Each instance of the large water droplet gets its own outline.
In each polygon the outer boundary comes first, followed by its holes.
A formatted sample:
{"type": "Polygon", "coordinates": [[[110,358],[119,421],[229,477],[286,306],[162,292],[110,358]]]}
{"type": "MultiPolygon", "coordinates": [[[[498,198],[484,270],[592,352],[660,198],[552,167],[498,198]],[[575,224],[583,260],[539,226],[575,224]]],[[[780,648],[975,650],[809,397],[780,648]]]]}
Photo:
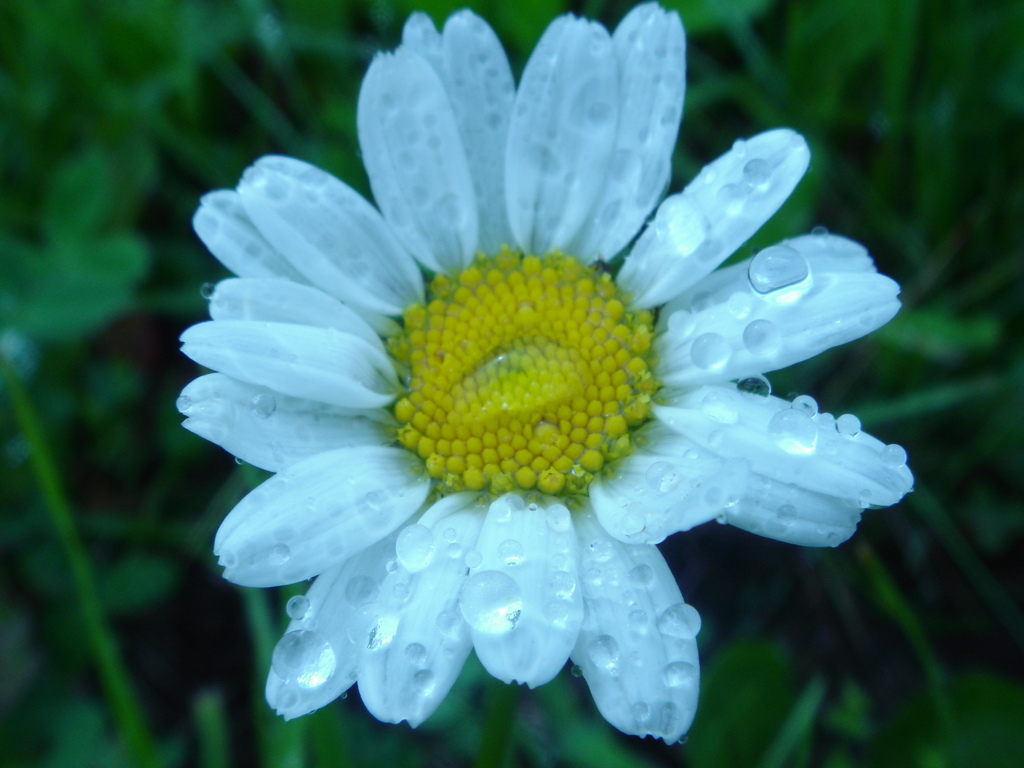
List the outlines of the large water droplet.
{"type": "Polygon", "coordinates": [[[812,417],[804,411],[792,408],[786,408],[777,412],[768,423],[767,432],[777,445],[787,452],[793,454],[811,454],[816,450],[818,431],[812,417]]]}
{"type": "Polygon", "coordinates": [[[396,540],[395,549],[397,559],[409,572],[417,572],[427,567],[433,558],[435,548],[432,531],[424,525],[414,524],[403,529],[396,540]]]}
{"type": "Polygon", "coordinates": [[[619,643],[607,633],[596,637],[589,642],[587,649],[589,659],[598,669],[610,672],[616,671],[620,656],[619,643]]]}
{"type": "Polygon", "coordinates": [[[523,604],[521,590],[516,581],[506,574],[499,571],[488,570],[479,572],[469,577],[463,586],[459,602],[462,615],[470,626],[478,631],[490,634],[500,634],[513,630],[521,614],[523,604]]]}
{"type": "Polygon", "coordinates": [[[760,356],[767,356],[776,352],[781,345],[782,337],[778,328],[772,321],[765,319],[751,321],[744,329],[742,336],[744,345],[752,354],[760,356]]]}
{"type": "Polygon", "coordinates": [[[680,661],[668,663],[662,670],[662,678],[665,685],[670,688],[676,688],[692,684],[696,681],[698,673],[696,668],[691,664],[680,661]]]}
{"type": "Polygon", "coordinates": [[[264,419],[269,417],[275,412],[277,405],[276,399],[271,394],[262,393],[254,396],[250,402],[250,408],[253,414],[258,418],[264,419]]]}
{"type": "Polygon", "coordinates": [[[272,668],[284,680],[308,689],[316,688],[325,683],[335,671],[336,661],[334,650],[328,641],[319,634],[310,630],[297,630],[285,634],[274,648],[272,656],[272,668]]]}
{"type": "Polygon", "coordinates": [[[304,595],[297,595],[290,598],[286,604],[286,614],[293,620],[301,620],[306,617],[310,607],[310,600],[304,595]]]}
{"type": "Polygon", "coordinates": [[[786,291],[784,295],[776,297],[778,301],[790,301],[798,297],[808,286],[801,285],[809,278],[810,272],[808,263],[798,251],[786,245],[775,245],[762,250],[753,257],[748,267],[748,278],[754,290],[761,294],[769,294],[787,288],[795,288],[799,286],[802,290],[786,291]]]}
{"type": "Polygon", "coordinates": [[[718,333],[711,332],[702,334],[693,341],[691,348],[691,357],[694,364],[704,370],[713,370],[721,368],[727,363],[731,355],[731,348],[727,340],[718,333]]]}
{"type": "Polygon", "coordinates": [[[657,627],[661,633],[668,636],[686,640],[693,639],[699,632],[701,625],[701,621],[698,611],[692,606],[685,603],[677,603],[665,609],[658,618],[657,627]]]}
{"type": "Polygon", "coordinates": [[[768,397],[771,393],[771,385],[767,378],[761,375],[757,375],[740,380],[737,384],[737,389],[742,392],[763,397],[768,397]]]}

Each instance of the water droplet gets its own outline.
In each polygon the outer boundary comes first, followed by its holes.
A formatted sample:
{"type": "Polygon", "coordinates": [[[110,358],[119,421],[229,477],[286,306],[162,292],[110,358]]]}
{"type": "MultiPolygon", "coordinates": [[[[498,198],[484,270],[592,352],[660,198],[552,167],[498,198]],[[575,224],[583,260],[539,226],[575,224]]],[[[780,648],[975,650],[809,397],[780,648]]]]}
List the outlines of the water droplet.
{"type": "Polygon", "coordinates": [[[900,445],[894,444],[889,444],[881,451],[881,459],[884,466],[890,469],[898,469],[906,465],[907,453],[900,445]]]}
{"type": "Polygon", "coordinates": [[[277,544],[269,550],[268,559],[269,564],[273,566],[283,565],[289,561],[291,555],[290,548],[285,544],[277,544]]]}
{"type": "Polygon", "coordinates": [[[361,575],[350,579],[345,588],[345,596],[350,605],[354,607],[359,607],[367,604],[375,600],[379,594],[380,589],[378,583],[372,577],[361,575]]]}
{"type": "Polygon", "coordinates": [[[191,409],[193,404],[192,399],[188,396],[182,395],[177,398],[175,403],[177,410],[182,414],[186,416],[191,409]]]}
{"type": "Polygon", "coordinates": [[[593,560],[600,563],[605,562],[611,559],[614,553],[614,546],[610,540],[606,539],[597,539],[589,545],[592,555],[593,560]]]}
{"type": "Polygon", "coordinates": [[[639,608],[633,608],[627,616],[627,626],[632,630],[636,632],[645,632],[647,628],[647,615],[645,611],[639,608]]]}
{"type": "Polygon", "coordinates": [[[856,436],[861,430],[861,423],[858,417],[852,414],[842,414],[836,421],[836,427],[839,434],[851,437],[856,436]]]}
{"type": "Polygon", "coordinates": [[[698,633],[701,627],[701,621],[698,611],[692,606],[685,603],[677,603],[665,609],[658,618],[657,627],[662,634],[668,636],[686,640],[693,639],[698,633]]]}
{"type": "Polygon", "coordinates": [[[760,375],[741,379],[737,384],[737,389],[742,392],[763,397],[768,397],[771,393],[771,385],[767,378],[760,375]]]}
{"type": "Polygon", "coordinates": [[[677,468],[672,464],[666,461],[657,461],[650,465],[645,475],[645,478],[649,486],[658,493],[665,494],[670,492],[677,487],[681,479],[677,468]]]}
{"type": "Polygon", "coordinates": [[[620,656],[619,644],[614,638],[606,634],[602,634],[591,640],[587,647],[588,658],[599,669],[609,672],[616,672],[620,656]]]}
{"type": "Polygon", "coordinates": [[[742,209],[746,201],[747,196],[747,192],[741,185],[730,183],[722,185],[716,192],[716,197],[717,201],[723,208],[726,213],[730,215],[737,215],[742,209]]]}
{"type": "Polygon", "coordinates": [[[796,518],[797,512],[795,506],[788,504],[784,504],[778,508],[778,518],[785,520],[790,520],[796,518]]]}
{"type": "Polygon", "coordinates": [[[665,685],[670,688],[676,688],[692,684],[696,681],[698,673],[696,668],[691,664],[680,661],[668,663],[662,670],[662,679],[665,685]]]}
{"type": "Polygon", "coordinates": [[[550,528],[555,531],[567,531],[571,525],[571,520],[569,511],[567,507],[561,504],[553,504],[547,509],[546,518],[547,523],[550,528]]]}
{"type": "Polygon", "coordinates": [[[818,430],[811,416],[806,412],[792,408],[786,408],[777,412],[768,423],[767,430],[768,434],[781,449],[792,454],[811,454],[816,450],[818,430]]]}
{"type": "Polygon", "coordinates": [[[752,298],[749,292],[736,292],[731,295],[726,303],[727,308],[732,315],[738,319],[744,319],[749,315],[752,308],[752,298]]]}
{"type": "Polygon", "coordinates": [[[455,542],[449,544],[446,551],[448,556],[453,559],[459,558],[463,554],[463,549],[461,545],[455,542]]]}
{"type": "Polygon", "coordinates": [[[704,370],[714,370],[722,368],[728,361],[731,355],[731,348],[727,340],[718,333],[711,332],[702,334],[693,341],[690,352],[694,365],[704,370]]]}
{"type": "Polygon", "coordinates": [[[491,570],[476,573],[469,577],[463,586],[459,601],[459,605],[463,616],[469,625],[477,631],[490,634],[500,634],[513,630],[521,614],[523,604],[521,590],[516,581],[503,572],[491,570]]]}
{"type": "Polygon", "coordinates": [[[822,225],[817,225],[811,229],[811,234],[819,238],[824,238],[828,236],[829,232],[828,228],[822,225]]]}
{"type": "Polygon", "coordinates": [[[792,403],[792,407],[811,416],[818,414],[818,405],[816,401],[813,397],[806,395],[800,395],[793,399],[792,403]]]}
{"type": "Polygon", "coordinates": [[[653,580],[654,576],[652,569],[647,565],[642,563],[633,567],[628,574],[630,582],[637,587],[645,588],[649,587],[653,580]]]}
{"type": "Polygon", "coordinates": [[[367,650],[374,651],[387,646],[393,641],[398,628],[399,619],[397,615],[393,614],[387,614],[377,617],[370,629],[367,642],[367,650]]]}
{"type": "Polygon", "coordinates": [[[738,411],[733,400],[728,393],[717,389],[711,389],[703,398],[701,404],[702,412],[710,418],[721,423],[732,424],[737,422],[739,417],[738,411]]]}
{"type": "Polygon", "coordinates": [[[408,644],[405,649],[405,654],[410,663],[416,666],[420,666],[425,662],[427,655],[427,650],[423,644],[416,642],[408,644]]]}
{"type": "Polygon", "coordinates": [[[754,290],[761,294],[769,294],[787,288],[801,287],[803,290],[786,291],[784,295],[775,298],[780,301],[791,301],[798,297],[809,285],[801,285],[809,278],[810,272],[808,263],[798,251],[786,245],[775,245],[762,250],[753,257],[748,266],[748,278],[754,290]]]}
{"type": "Polygon", "coordinates": [[[285,610],[287,615],[293,620],[300,620],[306,617],[310,607],[310,601],[305,595],[297,595],[292,597],[287,601],[285,610]]]}
{"type": "Polygon", "coordinates": [[[258,418],[264,419],[269,417],[275,412],[277,405],[276,399],[271,395],[263,393],[255,395],[251,400],[250,407],[253,414],[258,418]]]}
{"type": "Polygon", "coordinates": [[[746,184],[751,187],[757,187],[766,183],[769,179],[771,175],[771,168],[769,164],[766,160],[759,158],[755,158],[748,161],[743,168],[743,177],[746,184]]]}
{"type": "Polygon", "coordinates": [[[412,686],[414,691],[421,696],[428,696],[433,690],[435,686],[436,680],[434,673],[429,670],[424,669],[416,672],[412,677],[412,686]]]}
{"type": "Polygon", "coordinates": [[[523,545],[519,541],[510,539],[502,542],[498,548],[498,557],[504,561],[506,566],[514,566],[520,564],[524,557],[524,552],[523,545]]]}
{"type": "Polygon", "coordinates": [[[482,555],[478,550],[473,549],[466,552],[465,559],[466,566],[471,569],[474,569],[480,566],[483,560],[482,555]]]}
{"type": "Polygon", "coordinates": [[[444,610],[439,613],[436,622],[437,629],[443,635],[447,637],[454,636],[458,631],[461,624],[462,620],[458,613],[452,610],[444,610]]]}
{"type": "Polygon", "coordinates": [[[578,678],[583,676],[583,672],[581,667],[577,664],[573,664],[570,668],[570,673],[573,677],[578,678]]]}
{"type": "Polygon", "coordinates": [[[216,283],[206,282],[200,286],[200,294],[203,299],[210,300],[213,296],[216,289],[216,283]]]}
{"type": "Polygon", "coordinates": [[[417,572],[427,567],[433,558],[435,548],[432,531],[424,525],[414,524],[403,529],[396,540],[395,549],[397,559],[409,572],[417,572]]]}
{"type": "Polygon", "coordinates": [[[457,533],[456,529],[452,527],[449,527],[444,530],[442,535],[445,541],[451,542],[455,541],[457,537],[457,533]]]}
{"type": "Polygon", "coordinates": [[[328,641],[319,634],[310,630],[296,630],[285,634],[275,646],[272,656],[272,668],[285,682],[293,682],[302,688],[311,689],[316,688],[325,683],[335,671],[336,661],[334,650],[328,641]]]}
{"type": "Polygon", "coordinates": [[[683,340],[689,337],[695,328],[696,323],[693,313],[685,310],[679,310],[672,313],[668,318],[668,329],[671,334],[679,340],[683,340]]]}
{"type": "Polygon", "coordinates": [[[570,606],[563,601],[555,600],[550,600],[545,606],[545,616],[552,625],[558,627],[565,627],[570,617],[570,606]]]}
{"type": "Polygon", "coordinates": [[[777,325],[770,320],[760,319],[751,322],[743,330],[742,338],[744,345],[748,351],[755,355],[766,356],[773,354],[781,347],[782,337],[777,325]]]}
{"type": "Polygon", "coordinates": [[[647,721],[650,716],[650,706],[644,702],[635,702],[631,708],[631,712],[636,721],[641,724],[647,721]]]}
{"type": "Polygon", "coordinates": [[[576,580],[572,575],[564,571],[554,571],[549,578],[549,587],[554,596],[561,599],[566,600],[570,599],[574,593],[576,588],[576,580]]]}

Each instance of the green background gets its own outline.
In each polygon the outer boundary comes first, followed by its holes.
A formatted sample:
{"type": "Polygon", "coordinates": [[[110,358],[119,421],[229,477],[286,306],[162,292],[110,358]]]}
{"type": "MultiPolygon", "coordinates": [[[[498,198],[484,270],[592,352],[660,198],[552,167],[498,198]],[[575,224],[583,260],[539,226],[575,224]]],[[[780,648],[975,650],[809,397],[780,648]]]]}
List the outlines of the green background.
{"type": "MultiPolygon", "coordinates": [[[[903,285],[904,310],[888,326],[866,338],[771,377],[777,393],[812,393],[828,411],[857,413],[869,432],[907,447],[917,489],[895,508],[869,512],[855,538],[835,551],[800,550],[712,524],[672,538],[663,546],[688,600],[702,612],[701,706],[687,745],[671,747],[620,735],[597,715],[583,682],[567,672],[535,692],[498,686],[472,660],[441,709],[418,730],[379,724],[364,711],[357,694],[290,724],[275,718],[261,696],[270,651],[284,625],[287,590],[243,590],[222,581],[210,551],[215,526],[260,474],[179,427],[174,398],[198,369],[177,352],[177,334],[206,315],[200,286],[226,275],[190,231],[199,194],[231,185],[258,155],[281,151],[313,162],[366,191],[354,127],[358,85],[373,52],[394,46],[413,0],[349,3],[320,0],[4,0],[0,5],[0,646],[0,766],[267,766],[591,766],[999,768],[1024,765],[1024,614],[1024,472],[1024,354],[1021,227],[1024,220],[1024,5],[1012,2],[881,0],[674,2],[688,28],[688,94],[672,189],[740,138],[779,125],[802,131],[814,151],[810,172],[786,206],[742,252],[821,225],[867,244],[882,270],[903,285]]],[[[474,5],[494,24],[518,73],[548,20],[569,6],[549,0],[474,5]]],[[[614,26],[629,4],[588,2],[570,8],[614,26]]],[[[433,0],[416,5],[441,21],[457,4],[433,0]]]]}

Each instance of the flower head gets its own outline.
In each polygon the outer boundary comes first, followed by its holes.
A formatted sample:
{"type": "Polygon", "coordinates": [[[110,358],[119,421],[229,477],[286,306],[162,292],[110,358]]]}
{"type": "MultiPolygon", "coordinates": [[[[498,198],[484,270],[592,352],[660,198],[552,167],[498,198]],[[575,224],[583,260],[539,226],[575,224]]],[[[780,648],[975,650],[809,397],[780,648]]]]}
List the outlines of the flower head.
{"type": "Polygon", "coordinates": [[[812,232],[716,271],[788,197],[809,164],[807,144],[792,130],[771,130],[737,144],[654,210],[666,189],[684,100],[684,32],[678,16],[646,3],[629,13],[613,34],[586,20],[564,15],[549,25],[516,88],[505,54],[489,26],[467,10],[451,16],[440,33],[422,13],[408,19],[399,50],[374,58],[359,95],[357,129],[377,208],[331,175],[290,157],[264,157],[246,171],[237,189],[205,195],[193,223],[204,244],[239,277],[219,282],[210,300],[211,321],[185,330],[183,352],[214,372],[189,383],[178,402],[188,428],[275,475],[243,498],[221,525],[214,545],[228,579],[247,586],[275,586],[317,577],[307,594],[288,602],[291,625],[274,652],[266,698],[289,719],[322,706],[356,683],[368,709],[381,720],[419,724],[449,691],[471,649],[495,678],[536,686],[551,680],[570,658],[582,670],[602,714],[621,731],[676,741],[687,730],[697,707],[699,614],[684,599],[655,543],[714,518],[772,538],[809,546],[834,546],[851,536],[865,507],[895,504],[912,486],[904,452],[862,433],[855,417],[819,413],[812,398],[777,399],[762,376],[885,324],[898,310],[898,285],[877,273],[866,249],[842,237],[812,232]]]}

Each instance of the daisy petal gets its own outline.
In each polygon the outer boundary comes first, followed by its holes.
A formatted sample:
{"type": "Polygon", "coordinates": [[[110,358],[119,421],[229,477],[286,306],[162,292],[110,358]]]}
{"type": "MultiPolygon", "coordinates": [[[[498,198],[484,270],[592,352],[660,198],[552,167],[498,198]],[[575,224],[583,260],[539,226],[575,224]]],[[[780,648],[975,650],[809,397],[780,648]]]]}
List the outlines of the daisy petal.
{"type": "Polygon", "coordinates": [[[730,151],[705,167],[683,192],[666,198],[658,209],[655,219],[641,236],[618,276],[617,282],[633,295],[633,306],[647,308],[664,304],[706,276],[758,230],[782,205],[806,171],[810,156],[806,142],[800,135],[788,129],[777,129],[737,142],[730,151]]]}
{"type": "Polygon", "coordinates": [[[674,532],[687,530],[724,514],[727,507],[740,498],[750,479],[750,473],[743,461],[723,459],[701,450],[690,440],[657,423],[652,423],[642,432],[643,447],[616,463],[614,474],[597,476],[590,486],[590,498],[598,520],[608,533],[623,542],[634,544],[657,544],[674,532]]]}
{"type": "Polygon", "coordinates": [[[566,507],[553,498],[526,506],[521,496],[512,492],[491,503],[477,546],[483,561],[471,573],[463,588],[460,600],[461,613],[471,628],[474,647],[483,666],[495,677],[507,683],[513,680],[534,687],[550,681],[564,665],[575,642],[584,610],[578,588],[577,547],[570,514],[566,507]]]}
{"type": "Polygon", "coordinates": [[[394,551],[394,534],[318,576],[305,595],[292,598],[287,605],[292,620],[285,633],[275,647],[266,685],[266,698],[271,707],[287,720],[307,714],[331,702],[351,687],[356,680],[358,665],[370,620],[368,606],[373,604],[385,575],[385,564],[394,551]]]}
{"type": "Polygon", "coordinates": [[[696,711],[699,682],[699,665],[695,637],[700,628],[700,618],[693,606],[685,604],[669,568],[655,546],[623,544],[608,537],[592,514],[588,512],[575,516],[581,544],[582,589],[586,616],[571,658],[581,669],[600,712],[611,724],[626,733],[663,739],[667,743],[676,743],[688,729],[696,711]]]}
{"type": "Polygon", "coordinates": [[[203,322],[188,328],[181,336],[183,352],[199,364],[249,383],[265,386],[284,394],[349,408],[378,408],[391,402],[397,384],[393,367],[381,350],[356,336],[335,330],[289,324],[234,320],[203,322]]]}
{"type": "Polygon", "coordinates": [[[282,395],[269,389],[238,381],[222,374],[209,374],[198,378],[185,387],[178,399],[178,410],[187,417],[183,427],[217,444],[243,461],[271,472],[277,472],[303,459],[335,448],[383,445],[393,442],[394,430],[387,425],[340,409],[282,395]]]}
{"type": "Polygon", "coordinates": [[[737,391],[734,386],[705,386],[673,397],[671,406],[654,406],[655,417],[663,423],[692,440],[701,448],[721,457],[746,460],[756,474],[815,493],[856,502],[861,506],[894,504],[912,488],[913,480],[901,448],[886,445],[866,433],[844,434],[837,430],[836,421],[830,414],[818,413],[810,398],[800,398],[794,402],[737,391]]]}
{"type": "MultiPolygon", "coordinates": [[[[615,139],[620,98],[615,51],[607,31],[600,25],[570,16],[561,16],[548,27],[526,65],[516,97],[509,132],[505,171],[510,226],[520,248],[539,255],[571,244],[588,219],[601,189],[615,139]]],[[[598,254],[580,254],[593,259],[598,254]]]]}
{"type": "Polygon", "coordinates": [[[472,647],[469,631],[458,610],[458,598],[467,573],[463,554],[475,546],[482,520],[475,492],[446,497],[425,512],[419,521],[399,532],[396,545],[397,567],[384,579],[365,648],[361,656],[358,675],[360,695],[368,710],[381,721],[396,723],[406,719],[413,728],[429,717],[451,689],[472,647]]]}
{"type": "Polygon", "coordinates": [[[813,235],[766,248],[751,259],[717,272],[662,310],[667,327],[656,342],[664,384],[692,386],[710,382],[743,378],[783,368],[865,335],[888,322],[900,308],[898,283],[871,270],[862,269],[863,260],[853,258],[847,266],[832,253],[833,237],[822,236],[820,244],[813,235]],[[690,305],[692,312],[680,308],[690,305]]]}
{"type": "Polygon", "coordinates": [[[193,218],[193,229],[214,256],[230,271],[242,277],[267,278],[283,278],[304,283],[305,279],[263,236],[255,226],[243,206],[238,193],[233,190],[217,190],[203,196],[193,218]]]}
{"type": "Polygon", "coordinates": [[[354,190],[330,174],[302,161],[282,156],[265,156],[244,172],[238,190],[246,209],[263,234],[314,285],[362,310],[383,315],[400,315],[407,304],[423,299],[422,279],[415,263],[394,238],[376,210],[354,190]]]}
{"type": "Polygon", "coordinates": [[[429,63],[436,73],[444,80],[445,76],[445,70],[442,38],[429,15],[420,11],[411,13],[403,26],[402,35],[402,45],[418,54],[429,63]]]}
{"type": "Polygon", "coordinates": [[[323,328],[333,328],[358,337],[383,350],[381,339],[363,318],[333,297],[315,288],[280,279],[233,278],[218,282],[210,299],[209,310],[213,320],[250,320],[307,325],[323,328]]]}
{"type": "Polygon", "coordinates": [[[393,54],[377,55],[364,78],[359,96],[357,122],[359,140],[374,196],[385,218],[401,241],[424,266],[437,271],[457,271],[470,263],[478,247],[478,216],[472,178],[451,105],[440,78],[429,63],[411,49],[400,48],[393,54]]]}
{"type": "Polygon", "coordinates": [[[678,14],[666,12],[653,2],[635,7],[623,20],[613,33],[613,43],[619,66],[619,122],[609,169],[588,223],[570,249],[573,253],[599,256],[608,259],[618,253],[635,235],[668,186],[671,174],[671,157],[682,117],[685,88],[685,35],[678,14]]]}
{"type": "Polygon", "coordinates": [[[322,572],[383,538],[417,510],[430,491],[430,478],[413,472],[414,461],[406,451],[393,448],[364,446],[357,448],[343,448],[319,454],[286,468],[253,490],[228,514],[217,533],[214,548],[228,580],[247,586],[273,586],[301,581],[322,572]]]}

